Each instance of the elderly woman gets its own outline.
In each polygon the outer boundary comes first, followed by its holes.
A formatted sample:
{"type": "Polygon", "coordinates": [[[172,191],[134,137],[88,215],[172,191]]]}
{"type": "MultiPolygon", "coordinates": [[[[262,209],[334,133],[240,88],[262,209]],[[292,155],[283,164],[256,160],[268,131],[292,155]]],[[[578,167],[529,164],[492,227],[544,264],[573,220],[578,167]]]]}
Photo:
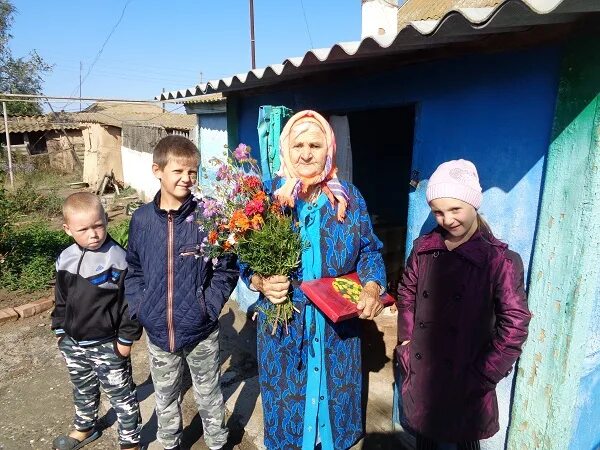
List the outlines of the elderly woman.
{"type": "MultiPolygon", "coordinates": [[[[319,443],[323,450],[349,448],[363,436],[363,412],[361,408],[361,357],[359,337],[359,319],[352,319],[335,324],[318,311],[293,281],[293,302],[297,311],[289,325],[287,334],[282,330],[276,334],[259,332],[257,339],[260,383],[264,413],[265,446],[269,449],[314,449],[319,443]]],[[[304,280],[339,276],[356,271],[363,286],[358,305],[362,319],[372,319],[384,309],[379,299],[386,282],[380,242],[374,234],[364,199],[354,185],[337,180],[335,158],[336,145],[333,130],[321,115],[313,111],[302,111],[293,116],[283,129],[280,141],[281,167],[275,195],[280,202],[293,208],[298,220],[302,240],[307,244],[303,252],[299,277],[304,280]]],[[[253,274],[250,287],[262,292],[259,302],[282,303],[287,297],[291,280],[282,276],[261,277],[253,274]]],[[[259,330],[265,329],[265,315],[259,314],[259,330]]]]}

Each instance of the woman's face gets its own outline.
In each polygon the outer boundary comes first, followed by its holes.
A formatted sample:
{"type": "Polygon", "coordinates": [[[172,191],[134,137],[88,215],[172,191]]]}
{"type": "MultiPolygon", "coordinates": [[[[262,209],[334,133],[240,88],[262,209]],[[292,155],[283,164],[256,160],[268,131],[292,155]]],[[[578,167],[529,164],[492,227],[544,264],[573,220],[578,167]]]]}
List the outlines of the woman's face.
{"type": "Polygon", "coordinates": [[[322,173],[325,167],[327,156],[327,149],[325,136],[318,125],[311,123],[304,123],[292,127],[291,132],[291,141],[290,158],[295,170],[300,177],[305,178],[309,178],[314,177],[322,173]]]}

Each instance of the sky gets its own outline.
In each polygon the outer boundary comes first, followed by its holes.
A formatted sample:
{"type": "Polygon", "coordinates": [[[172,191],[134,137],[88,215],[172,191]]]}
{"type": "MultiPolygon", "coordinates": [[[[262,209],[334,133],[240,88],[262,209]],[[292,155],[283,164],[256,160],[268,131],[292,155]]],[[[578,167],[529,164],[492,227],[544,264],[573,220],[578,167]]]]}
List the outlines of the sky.
{"type": "MultiPolygon", "coordinates": [[[[147,100],[159,95],[163,89],[170,91],[193,87],[199,83],[248,71],[251,67],[250,50],[249,0],[85,0],[81,1],[63,0],[40,1],[32,0],[12,0],[17,10],[11,32],[13,39],[9,42],[14,56],[25,56],[34,49],[45,61],[53,66],[52,72],[45,76],[43,94],[57,96],[79,96],[80,62],[83,81],[81,91],[83,97],[115,98],[147,100]]],[[[283,62],[286,58],[304,55],[308,49],[330,47],[337,42],[359,40],[361,31],[361,0],[254,0],[256,53],[257,68],[283,62]]],[[[79,102],[54,104],[54,109],[79,110],[79,102]]],[[[181,104],[168,108],[182,113],[181,104]]]]}

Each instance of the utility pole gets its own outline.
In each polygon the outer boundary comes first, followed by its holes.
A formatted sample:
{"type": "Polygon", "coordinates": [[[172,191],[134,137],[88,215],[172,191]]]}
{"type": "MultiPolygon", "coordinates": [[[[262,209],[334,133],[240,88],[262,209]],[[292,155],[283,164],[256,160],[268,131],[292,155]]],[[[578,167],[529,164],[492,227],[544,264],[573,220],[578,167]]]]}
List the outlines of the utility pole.
{"type": "Polygon", "coordinates": [[[14,188],[14,182],[12,164],[12,160],[10,143],[10,139],[8,126],[7,115],[6,102],[2,102],[3,104],[3,111],[5,130],[7,148],[8,162],[8,168],[11,188],[14,188]]]}
{"type": "Polygon", "coordinates": [[[82,63],[80,60],[79,82],[79,96],[80,100],[79,101],[79,110],[81,113],[82,109],[81,99],[82,95],[82,63]]]}
{"type": "Polygon", "coordinates": [[[255,45],[254,22],[254,11],[253,0],[249,0],[250,2],[250,26],[251,48],[251,61],[252,69],[256,69],[255,54],[255,45]]]}

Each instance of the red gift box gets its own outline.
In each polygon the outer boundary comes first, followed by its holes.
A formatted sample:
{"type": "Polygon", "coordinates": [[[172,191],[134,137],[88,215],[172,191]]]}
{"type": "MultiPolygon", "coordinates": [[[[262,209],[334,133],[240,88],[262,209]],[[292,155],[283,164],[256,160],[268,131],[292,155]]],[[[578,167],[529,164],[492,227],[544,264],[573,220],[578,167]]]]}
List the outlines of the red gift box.
{"type": "MultiPolygon", "coordinates": [[[[304,281],[300,284],[300,288],[313,303],[320,310],[334,323],[360,316],[360,312],[356,307],[356,302],[362,289],[357,273],[354,272],[343,276],[334,278],[324,278],[308,281],[304,281]]],[[[395,300],[390,294],[384,293],[380,298],[382,303],[386,306],[390,306],[394,304],[395,300]]]]}

